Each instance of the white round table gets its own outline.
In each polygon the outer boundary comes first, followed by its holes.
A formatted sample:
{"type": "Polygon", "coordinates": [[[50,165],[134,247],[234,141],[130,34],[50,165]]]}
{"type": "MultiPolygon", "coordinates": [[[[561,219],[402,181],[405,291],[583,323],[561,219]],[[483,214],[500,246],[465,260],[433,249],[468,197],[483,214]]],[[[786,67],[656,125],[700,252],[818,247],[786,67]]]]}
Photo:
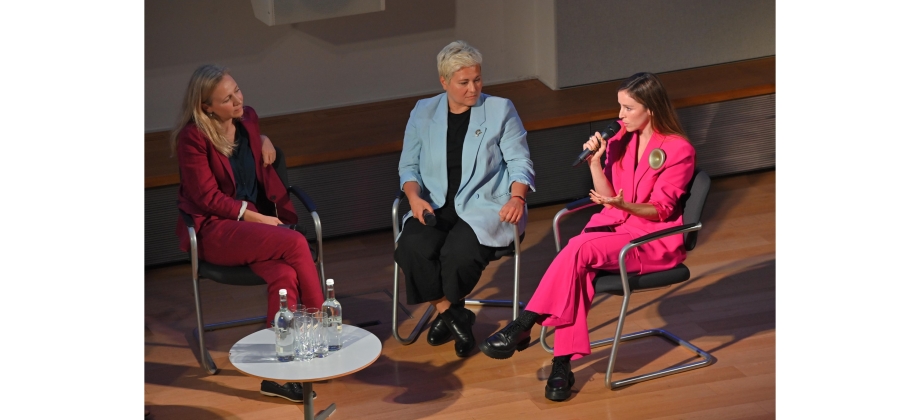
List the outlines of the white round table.
{"type": "Polygon", "coordinates": [[[344,376],[361,370],[373,363],[381,355],[382,345],[378,338],[366,330],[349,325],[343,325],[342,349],[330,353],[328,357],[304,361],[278,362],[275,350],[275,338],[273,330],[269,329],[260,330],[241,339],[230,349],[229,359],[232,365],[245,374],[265,379],[286,382],[302,382],[304,397],[304,418],[322,420],[332,414],[336,408],[334,403],[314,417],[312,391],[312,382],[326,380],[344,376]]]}

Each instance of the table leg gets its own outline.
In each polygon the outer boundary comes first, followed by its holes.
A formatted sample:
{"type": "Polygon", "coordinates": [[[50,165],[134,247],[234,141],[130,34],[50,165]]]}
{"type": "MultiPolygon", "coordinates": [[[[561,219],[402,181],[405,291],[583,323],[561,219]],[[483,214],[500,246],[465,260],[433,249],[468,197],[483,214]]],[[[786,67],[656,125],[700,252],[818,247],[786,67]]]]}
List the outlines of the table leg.
{"type": "Polygon", "coordinates": [[[336,408],[335,403],[332,404],[324,410],[314,416],[314,407],[312,395],[313,391],[311,382],[303,382],[302,386],[304,398],[304,420],[323,420],[333,414],[336,408]]]}

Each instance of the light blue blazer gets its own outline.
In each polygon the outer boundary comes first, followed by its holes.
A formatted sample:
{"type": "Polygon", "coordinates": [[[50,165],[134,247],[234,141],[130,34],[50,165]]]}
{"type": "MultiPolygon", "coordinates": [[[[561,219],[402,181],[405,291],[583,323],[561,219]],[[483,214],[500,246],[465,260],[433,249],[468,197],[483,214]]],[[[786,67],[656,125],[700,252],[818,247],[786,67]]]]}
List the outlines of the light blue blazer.
{"type": "MultiPolygon", "coordinates": [[[[473,228],[482,246],[505,247],[513,242],[513,226],[499,221],[499,211],[511,198],[510,184],[515,181],[527,185],[534,191],[534,171],[523,125],[512,103],[508,99],[482,94],[471,110],[469,126],[465,137],[462,152],[462,175],[459,189],[454,201],[457,215],[473,228]]],[[[412,111],[405,131],[404,142],[398,168],[401,190],[407,181],[416,181],[421,187],[421,197],[430,203],[435,210],[445,205],[448,185],[446,158],[447,117],[448,112],[447,95],[443,93],[435,97],[419,100],[412,111]]],[[[527,214],[525,205],[525,212],[518,224],[519,232],[525,232],[527,214]]],[[[411,211],[403,217],[403,223],[412,216],[411,211]]]]}

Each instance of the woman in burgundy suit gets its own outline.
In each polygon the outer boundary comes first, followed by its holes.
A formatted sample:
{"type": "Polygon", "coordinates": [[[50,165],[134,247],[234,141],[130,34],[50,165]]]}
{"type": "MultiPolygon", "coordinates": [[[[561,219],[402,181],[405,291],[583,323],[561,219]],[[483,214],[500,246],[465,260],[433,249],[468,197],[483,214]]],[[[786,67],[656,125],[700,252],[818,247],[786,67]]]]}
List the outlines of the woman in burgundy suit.
{"type": "MultiPolygon", "coordinates": [[[[269,327],[280,305],[279,290],[286,289],[288,293],[288,306],[292,308],[299,303],[319,308],[323,301],[323,294],[309,247],[303,235],[293,230],[276,227],[281,224],[295,224],[297,216],[284,186],[271,164],[274,159],[274,149],[268,138],[260,134],[257,115],[252,108],[243,106],[243,96],[237,84],[225,68],[213,65],[203,65],[193,73],[184,98],[179,125],[172,133],[171,142],[177,156],[180,170],[179,208],[193,217],[197,234],[199,258],[214,264],[230,266],[247,265],[268,284],[268,302],[267,323],[269,327]]],[[[261,393],[300,402],[304,400],[299,383],[280,384],[263,380],[261,393]]],[[[188,252],[189,236],[184,223],[180,219],[177,228],[181,250],[188,252]]]]}
{"type": "MultiPolygon", "coordinates": [[[[620,129],[607,143],[597,132],[582,147],[596,151],[588,160],[594,187],[589,193],[593,202],[605,207],[593,216],[582,233],[572,238],[549,266],[527,307],[517,319],[482,343],[479,348],[489,357],[503,359],[528,346],[531,329],[536,322],[546,326],[555,326],[554,356],[545,391],[546,399],[561,401],[569,398],[574,379],[569,362],[591,353],[587,325],[587,314],[594,296],[593,279],[598,271],[619,271],[619,251],[631,240],[661,229],[683,225],[679,203],[694,172],[695,152],[682,129],[660,79],[650,73],[638,73],[625,80],[618,90],[620,129]]],[[[686,258],[682,235],[675,235],[637,247],[625,259],[627,271],[643,273],[672,268],[686,258]]]]}

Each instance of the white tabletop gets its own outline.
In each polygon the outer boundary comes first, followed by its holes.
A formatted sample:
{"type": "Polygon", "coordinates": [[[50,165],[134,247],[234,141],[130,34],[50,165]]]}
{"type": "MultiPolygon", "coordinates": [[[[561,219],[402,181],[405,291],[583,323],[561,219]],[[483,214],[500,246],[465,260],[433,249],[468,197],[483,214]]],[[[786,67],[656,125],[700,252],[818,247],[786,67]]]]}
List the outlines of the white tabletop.
{"type": "Polygon", "coordinates": [[[326,358],[315,358],[309,361],[278,362],[275,351],[275,338],[273,330],[269,329],[260,330],[245,337],[232,346],[229,357],[231,364],[246,374],[266,379],[284,381],[307,382],[319,381],[344,376],[360,370],[372,364],[381,354],[382,346],[378,338],[366,330],[349,325],[343,325],[342,349],[331,353],[326,358]]]}

